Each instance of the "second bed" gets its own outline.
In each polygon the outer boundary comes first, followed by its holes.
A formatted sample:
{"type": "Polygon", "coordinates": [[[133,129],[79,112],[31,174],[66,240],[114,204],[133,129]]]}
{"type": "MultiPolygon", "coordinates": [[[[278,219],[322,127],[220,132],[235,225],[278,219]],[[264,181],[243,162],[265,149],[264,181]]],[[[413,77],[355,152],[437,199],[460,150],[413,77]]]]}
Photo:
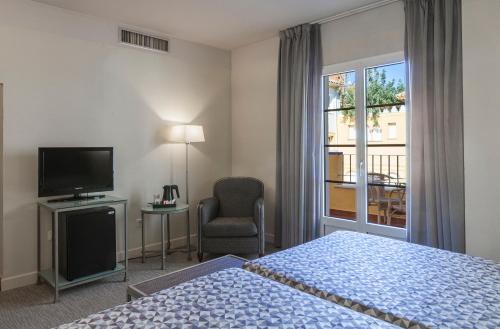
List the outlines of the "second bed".
{"type": "Polygon", "coordinates": [[[339,231],[308,243],[289,249],[246,263],[243,268],[327,300],[406,328],[500,328],[500,265],[493,262],[479,258],[371,235],[345,231],[339,231]]]}

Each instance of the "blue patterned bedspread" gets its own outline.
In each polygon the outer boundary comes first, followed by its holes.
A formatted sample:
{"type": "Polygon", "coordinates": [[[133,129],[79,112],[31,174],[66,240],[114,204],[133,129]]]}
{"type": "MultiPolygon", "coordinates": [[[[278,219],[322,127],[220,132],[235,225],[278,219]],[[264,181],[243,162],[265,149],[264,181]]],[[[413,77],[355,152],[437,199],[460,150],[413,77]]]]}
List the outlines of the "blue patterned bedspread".
{"type": "Polygon", "coordinates": [[[79,328],[267,328],[305,328],[309,329],[326,328],[395,328],[393,325],[342,307],[241,269],[233,268],[210,274],[162,291],[151,296],[136,300],[87,317],[83,319],[59,327],[60,329],[79,328]]]}
{"type": "Polygon", "coordinates": [[[483,259],[376,236],[346,231],[339,231],[302,245],[267,256],[245,264],[244,268],[264,276],[289,285],[314,295],[407,328],[500,328],[500,265],[483,259]]]}

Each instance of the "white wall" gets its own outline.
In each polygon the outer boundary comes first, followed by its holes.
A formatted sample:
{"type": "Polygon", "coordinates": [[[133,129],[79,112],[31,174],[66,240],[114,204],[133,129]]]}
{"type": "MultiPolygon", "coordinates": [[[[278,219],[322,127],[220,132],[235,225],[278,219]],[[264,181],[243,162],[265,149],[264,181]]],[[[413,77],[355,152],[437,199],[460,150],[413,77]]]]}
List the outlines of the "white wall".
{"type": "MultiPolygon", "coordinates": [[[[232,175],[246,175],[260,178],[266,184],[266,230],[269,235],[274,235],[274,207],[276,152],[276,125],[277,79],[279,38],[275,37],[267,40],[232,50],[232,175]]],[[[395,52],[403,50],[404,30],[404,18],[402,2],[389,5],[322,25],[322,37],[324,64],[326,65],[395,52]]]]}
{"type": "MultiPolygon", "coordinates": [[[[192,122],[204,125],[207,142],[191,147],[190,178],[192,232],[195,232],[195,206],[198,199],[210,195],[212,183],[219,177],[228,175],[231,171],[230,92],[230,52],[178,40],[171,39],[170,52],[165,55],[123,46],[117,44],[117,24],[24,0],[0,0],[0,83],[4,83],[4,112],[3,261],[3,289],[34,282],[36,267],[36,252],[37,150],[38,146],[113,146],[115,150],[115,194],[129,198],[129,239],[132,250],[140,246],[139,206],[151,200],[153,193],[161,191],[161,186],[168,183],[177,183],[184,194],[184,145],[164,145],[161,134],[167,122],[192,122]]],[[[183,216],[177,216],[173,223],[173,237],[184,236],[183,216]]],[[[148,224],[148,244],[159,240],[158,222],[148,224]]],[[[44,221],[49,219],[44,212],[44,221]]]]}
{"type": "Polygon", "coordinates": [[[3,190],[2,185],[3,187],[3,84],[0,83],[0,281],[2,276],[3,270],[3,216],[2,218],[3,210],[3,190]]]}
{"type": "Polygon", "coordinates": [[[463,1],[463,32],[464,116],[465,170],[466,206],[466,247],[469,254],[481,256],[500,261],[500,213],[498,205],[500,198],[500,152],[497,133],[500,120],[500,108],[496,96],[498,92],[498,80],[500,76],[500,67],[498,63],[500,56],[500,43],[499,39],[500,29],[500,2],[496,0],[487,0],[475,1],[463,1]]]}
{"type": "Polygon", "coordinates": [[[323,62],[325,66],[335,64],[386,54],[403,51],[404,43],[404,10],[402,1],[398,2],[331,22],[322,25],[321,30],[322,34],[323,62]]]}
{"type": "Polygon", "coordinates": [[[265,219],[266,223],[265,232],[268,241],[273,241],[274,229],[276,150],[276,110],[277,74],[278,70],[277,63],[279,39],[274,38],[248,46],[237,49],[232,52],[232,153],[232,174],[236,176],[248,176],[255,177],[263,181],[265,185],[265,219]]]}

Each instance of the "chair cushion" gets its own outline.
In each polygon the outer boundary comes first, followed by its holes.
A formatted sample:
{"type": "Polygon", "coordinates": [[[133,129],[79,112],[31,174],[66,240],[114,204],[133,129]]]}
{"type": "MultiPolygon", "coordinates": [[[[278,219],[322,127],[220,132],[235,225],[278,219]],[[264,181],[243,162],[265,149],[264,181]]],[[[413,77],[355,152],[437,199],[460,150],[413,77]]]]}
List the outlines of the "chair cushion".
{"type": "Polygon", "coordinates": [[[212,220],[208,223],[203,225],[203,232],[206,237],[245,237],[256,236],[258,232],[257,228],[252,217],[219,217],[212,220]]]}

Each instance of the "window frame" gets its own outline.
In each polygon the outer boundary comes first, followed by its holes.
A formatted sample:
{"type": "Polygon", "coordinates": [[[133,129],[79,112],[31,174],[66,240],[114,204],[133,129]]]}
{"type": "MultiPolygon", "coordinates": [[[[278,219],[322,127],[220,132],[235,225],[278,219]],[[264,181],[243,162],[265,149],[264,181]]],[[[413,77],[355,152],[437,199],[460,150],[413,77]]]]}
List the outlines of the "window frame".
{"type": "Polygon", "coordinates": [[[355,71],[355,109],[361,109],[356,111],[356,139],[357,168],[362,170],[357,170],[356,197],[356,206],[357,220],[353,221],[330,217],[326,212],[327,184],[325,180],[327,160],[325,142],[326,125],[323,121],[323,128],[321,142],[322,161],[321,180],[321,234],[323,235],[333,230],[344,229],[396,238],[405,240],[407,235],[407,229],[410,225],[411,215],[409,208],[411,200],[409,175],[411,163],[409,159],[410,139],[410,108],[407,101],[405,105],[407,113],[406,126],[406,153],[408,157],[406,168],[407,185],[406,183],[407,197],[406,228],[401,228],[372,224],[367,222],[367,190],[366,186],[367,180],[365,168],[367,153],[366,106],[366,95],[365,91],[366,69],[404,62],[404,52],[396,52],[342,63],[324,66],[321,79],[322,92],[321,113],[324,121],[324,114],[325,95],[324,77],[330,75],[346,72],[355,71]]]}

